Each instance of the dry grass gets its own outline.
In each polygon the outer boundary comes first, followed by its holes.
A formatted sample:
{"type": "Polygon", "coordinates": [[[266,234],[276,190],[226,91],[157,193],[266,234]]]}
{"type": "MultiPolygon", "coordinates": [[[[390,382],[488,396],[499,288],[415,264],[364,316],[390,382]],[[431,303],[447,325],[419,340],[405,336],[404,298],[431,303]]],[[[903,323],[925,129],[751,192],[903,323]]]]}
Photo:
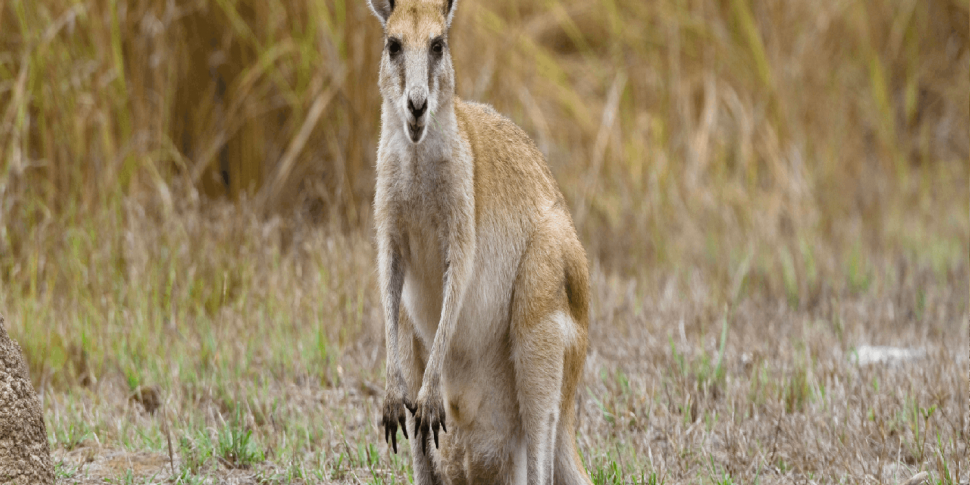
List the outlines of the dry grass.
{"type": "MultiPolygon", "coordinates": [[[[970,81],[966,0],[891,2],[636,2],[565,0],[531,7],[513,2],[469,2],[458,11],[453,40],[460,96],[492,103],[527,129],[549,157],[593,256],[633,275],[644,265],[685,269],[710,259],[724,278],[751,253],[774,252],[752,275],[774,292],[787,283],[773,276],[793,271],[799,298],[811,297],[823,280],[838,279],[853,247],[891,253],[918,253],[932,239],[953,246],[964,240],[966,204],[941,212],[938,207],[967,199],[970,81]]],[[[23,260],[31,227],[50,215],[85,216],[124,197],[179,198],[190,185],[207,195],[254,198],[260,211],[289,215],[294,210],[348,229],[368,227],[379,110],[376,63],[380,50],[379,27],[361,1],[242,0],[33,2],[10,0],[0,8],[0,145],[3,151],[3,215],[10,229],[0,241],[1,253],[23,260]]]]}
{"type": "MultiPolygon", "coordinates": [[[[968,482],[970,287],[970,54],[967,0],[808,2],[558,0],[533,4],[463,0],[452,34],[460,96],[494,104],[533,135],[561,184],[594,267],[595,312],[579,442],[595,482],[896,483],[922,469],[937,483],[968,482]],[[867,344],[923,349],[923,358],[904,365],[854,365],[853,350],[867,344]]],[[[376,85],[380,29],[361,1],[141,0],[0,0],[0,308],[25,352],[44,405],[64,481],[153,481],[388,482],[407,476],[406,459],[388,456],[375,430],[384,372],[369,217],[380,100],[376,85]]]]}
{"type": "MultiPolygon", "coordinates": [[[[704,483],[899,483],[920,470],[929,470],[934,483],[955,484],[967,478],[967,376],[970,366],[967,336],[968,278],[966,266],[941,276],[903,262],[878,273],[868,290],[859,295],[832,292],[813,307],[793,308],[786,297],[743,297],[734,305],[719,301],[700,275],[683,280],[673,276],[626,278],[594,265],[595,302],[591,349],[582,393],[579,444],[596,483],[704,483]],[[923,350],[923,357],[904,364],[859,366],[853,361],[855,349],[867,343],[923,350]]],[[[210,315],[204,307],[182,306],[192,278],[169,285],[174,307],[191,309],[154,318],[151,289],[167,286],[134,277],[127,296],[106,295],[105,311],[38,301],[34,314],[18,314],[18,320],[52,322],[47,326],[14,326],[46,372],[39,374],[60,473],[66,483],[93,483],[107,477],[120,481],[322,483],[398,483],[407,477],[407,446],[401,456],[390,455],[377,430],[383,383],[380,320],[373,279],[373,252],[367,242],[314,229],[297,229],[287,237],[280,221],[261,223],[227,209],[200,220],[190,212],[159,221],[139,222],[128,228],[136,252],[163,258],[169,248],[187,248],[189,241],[221,238],[242,241],[232,259],[240,277],[215,291],[228,302],[210,315]],[[134,389],[152,386],[161,390],[162,406],[152,414],[134,397],[134,389]],[[58,342],[82,348],[38,347],[48,331],[58,342]],[[175,464],[169,464],[168,439],[172,440],[175,464]]],[[[208,260],[207,252],[186,249],[182,256],[171,255],[190,274],[208,260]]],[[[0,300],[5,307],[26,308],[0,300]]]]}

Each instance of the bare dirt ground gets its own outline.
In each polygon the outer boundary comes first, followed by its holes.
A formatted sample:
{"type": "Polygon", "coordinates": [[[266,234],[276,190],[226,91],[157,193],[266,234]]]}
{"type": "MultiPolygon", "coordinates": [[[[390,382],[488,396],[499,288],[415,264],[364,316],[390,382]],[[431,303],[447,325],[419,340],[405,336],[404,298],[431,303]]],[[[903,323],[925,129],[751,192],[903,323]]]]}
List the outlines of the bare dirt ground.
{"type": "MultiPolygon", "coordinates": [[[[577,398],[581,419],[578,435],[581,451],[595,483],[901,483],[921,470],[929,471],[929,483],[967,483],[969,471],[967,439],[970,432],[968,410],[968,278],[965,270],[941,275],[925,271],[909,271],[902,266],[891,285],[876,284],[857,294],[819,294],[800,306],[783,299],[746,297],[732,305],[715,306],[702,283],[696,282],[684,293],[670,279],[644,283],[594,271],[595,309],[583,391],[577,398]],[[874,362],[868,345],[906,349],[909,353],[874,362]]],[[[160,408],[153,413],[111,376],[72,396],[46,395],[48,419],[55,423],[55,459],[60,483],[407,483],[409,446],[398,456],[390,454],[377,429],[383,386],[383,346],[376,322],[371,322],[326,375],[298,374],[281,380],[245,373],[230,383],[200,381],[163,386],[160,408]],[[63,436],[65,415],[73,412],[132,429],[104,443],[94,431],[73,442],[63,436]],[[121,436],[139,436],[129,444],[121,436]],[[232,411],[229,401],[243,403],[232,411]]]]}

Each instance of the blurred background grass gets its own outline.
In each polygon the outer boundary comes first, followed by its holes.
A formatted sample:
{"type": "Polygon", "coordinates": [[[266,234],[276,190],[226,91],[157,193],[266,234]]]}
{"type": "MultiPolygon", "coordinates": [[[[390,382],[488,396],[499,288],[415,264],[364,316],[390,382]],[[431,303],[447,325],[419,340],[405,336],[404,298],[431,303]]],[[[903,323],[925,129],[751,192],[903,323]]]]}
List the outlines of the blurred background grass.
{"type": "MultiPolygon", "coordinates": [[[[914,268],[944,284],[965,284],[970,248],[970,67],[967,0],[684,1],[562,0],[535,2],[463,0],[451,34],[460,97],[494,104],[534,137],[561,185],[593,264],[610,272],[652,281],[704,279],[715,300],[729,303],[749,294],[804,307],[837,295],[893,285],[914,268]]],[[[0,4],[0,305],[25,345],[34,375],[84,379],[93,359],[113,355],[135,374],[154,351],[151,334],[174,321],[196,321],[200,353],[213,338],[198,321],[240,321],[265,316],[267,329],[292,319],[326,328],[325,342],[345,342],[346,322],[370,318],[374,290],[369,237],[380,98],[376,83],[382,33],[362,0],[9,0],[0,4]],[[142,323],[149,329],[140,340],[120,336],[142,323]]],[[[301,337],[279,332],[278,345],[301,337]]]]}

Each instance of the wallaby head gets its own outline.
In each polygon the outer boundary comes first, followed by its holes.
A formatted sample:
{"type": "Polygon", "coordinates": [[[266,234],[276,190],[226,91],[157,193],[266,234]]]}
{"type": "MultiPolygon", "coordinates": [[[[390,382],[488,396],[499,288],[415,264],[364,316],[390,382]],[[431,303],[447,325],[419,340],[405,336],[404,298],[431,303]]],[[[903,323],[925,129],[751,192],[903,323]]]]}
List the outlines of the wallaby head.
{"type": "MultiPolygon", "coordinates": [[[[451,104],[454,92],[454,72],[448,45],[447,34],[454,15],[455,0],[367,0],[371,9],[383,25],[385,42],[380,67],[380,88],[384,101],[385,115],[389,115],[388,121],[397,122],[411,143],[418,144],[425,138],[429,124],[433,127],[435,113],[451,104]]],[[[394,129],[392,124],[384,129],[394,129]]]]}

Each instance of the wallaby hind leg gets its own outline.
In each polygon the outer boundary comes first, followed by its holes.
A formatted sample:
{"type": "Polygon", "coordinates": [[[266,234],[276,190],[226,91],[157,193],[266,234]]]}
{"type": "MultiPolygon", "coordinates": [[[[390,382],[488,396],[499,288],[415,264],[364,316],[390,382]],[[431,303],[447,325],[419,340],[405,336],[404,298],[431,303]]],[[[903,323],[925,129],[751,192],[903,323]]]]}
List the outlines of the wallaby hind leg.
{"type": "Polygon", "coordinates": [[[556,456],[553,482],[557,485],[592,485],[591,481],[585,470],[576,446],[576,389],[580,380],[585,360],[585,353],[579,348],[566,349],[563,395],[565,396],[560,408],[561,415],[559,429],[557,433],[556,456]]]}
{"type": "MultiPolygon", "coordinates": [[[[550,332],[539,330],[534,332],[527,330],[518,334],[513,345],[513,350],[520,418],[526,435],[527,476],[529,484],[551,484],[553,480],[557,434],[559,428],[563,353],[561,342],[550,339],[550,332]]],[[[539,328],[559,325],[560,315],[553,314],[540,317],[538,322],[531,322],[526,325],[539,328]]]]}
{"type": "Polygon", "coordinates": [[[510,329],[517,396],[521,422],[526,435],[527,450],[527,475],[529,484],[551,484],[553,480],[557,438],[561,409],[565,352],[575,334],[565,287],[561,240],[557,232],[547,226],[535,231],[522,259],[513,288],[510,329]]]}
{"type": "Polygon", "coordinates": [[[583,250],[568,224],[553,213],[533,234],[522,260],[513,289],[511,330],[512,351],[520,413],[528,444],[528,481],[529,485],[559,483],[577,485],[591,483],[579,460],[575,445],[575,397],[585,359],[588,322],[588,271],[583,250]]]}
{"type": "Polygon", "coordinates": [[[588,270],[582,248],[577,240],[571,239],[564,244],[564,259],[566,266],[567,292],[570,303],[570,314],[575,334],[572,345],[567,346],[565,354],[563,378],[563,398],[560,408],[561,414],[557,436],[554,482],[557,485],[593,485],[584,467],[576,446],[577,421],[576,416],[577,409],[576,400],[578,389],[585,366],[589,320],[588,270]]]}
{"type": "Polygon", "coordinates": [[[576,447],[574,435],[575,429],[573,416],[561,418],[559,431],[557,435],[556,457],[554,469],[554,485],[591,485],[591,481],[586,473],[576,447]]]}
{"type": "MultiPolygon", "coordinates": [[[[427,359],[427,351],[415,332],[414,327],[406,312],[402,310],[400,318],[400,323],[398,351],[401,359],[402,372],[408,387],[408,397],[414,401],[421,386],[427,359]]],[[[415,427],[414,417],[409,412],[407,418],[407,426],[411,452],[413,459],[413,471],[416,485],[441,485],[442,481],[435,469],[432,459],[429,455],[433,446],[425,453],[422,449],[415,427]]]]}

